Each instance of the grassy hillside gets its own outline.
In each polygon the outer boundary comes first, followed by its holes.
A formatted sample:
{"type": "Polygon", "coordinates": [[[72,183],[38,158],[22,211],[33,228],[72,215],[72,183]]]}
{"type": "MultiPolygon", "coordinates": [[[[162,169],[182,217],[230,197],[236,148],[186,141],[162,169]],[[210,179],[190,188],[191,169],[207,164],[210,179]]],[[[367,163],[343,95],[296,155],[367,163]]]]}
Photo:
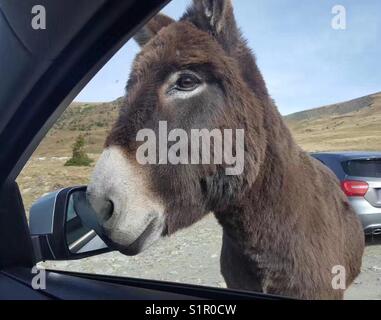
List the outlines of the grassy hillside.
{"type": "Polygon", "coordinates": [[[71,147],[78,135],[83,135],[86,143],[86,151],[92,153],[100,153],[106,136],[113,124],[116,120],[123,101],[122,97],[114,102],[106,103],[74,103],[70,105],[47,135],[35,153],[35,156],[41,157],[48,156],[58,157],[69,156],[71,152],[71,147]]]}
{"type": "MultiPolygon", "coordinates": [[[[378,93],[350,101],[296,113],[285,117],[287,123],[299,144],[307,151],[342,150],[381,150],[381,93],[378,93]]],[[[73,103],[60,118],[36,152],[37,156],[52,156],[61,157],[70,155],[71,146],[76,137],[81,133],[85,138],[87,151],[96,154],[101,152],[105,137],[116,119],[124,99],[121,98],[111,103],[73,103]]]]}
{"type": "Polygon", "coordinates": [[[381,93],[377,93],[372,95],[349,101],[293,114],[285,117],[285,119],[293,134],[297,142],[307,151],[355,150],[381,150],[381,93]]]}
{"type": "Polygon", "coordinates": [[[102,150],[105,138],[115,120],[116,120],[122,101],[123,100],[119,99],[111,103],[74,103],[67,109],[44,139],[29,161],[17,180],[21,190],[25,207],[28,212],[33,202],[40,198],[43,194],[69,186],[84,185],[88,184],[89,178],[93,169],[94,164],[102,150]],[[94,161],[90,167],[66,167],[65,163],[71,157],[72,151],[72,146],[79,135],[83,135],[85,139],[85,149],[88,154],[94,161]]]}

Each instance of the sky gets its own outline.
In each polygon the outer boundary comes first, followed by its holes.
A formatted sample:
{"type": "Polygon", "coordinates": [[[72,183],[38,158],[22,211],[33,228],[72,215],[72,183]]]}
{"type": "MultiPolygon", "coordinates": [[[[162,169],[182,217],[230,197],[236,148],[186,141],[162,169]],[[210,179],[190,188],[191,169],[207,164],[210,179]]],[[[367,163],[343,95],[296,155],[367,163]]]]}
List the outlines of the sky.
{"type": "MultiPolygon", "coordinates": [[[[237,22],[257,58],[257,62],[266,82],[270,94],[275,101],[280,111],[284,115],[321,106],[344,101],[381,91],[381,17],[381,0],[233,0],[234,8],[237,22]],[[338,5],[344,6],[346,15],[346,29],[332,28],[332,21],[337,22],[338,13],[332,13],[333,8],[338,5]]],[[[131,39],[104,67],[83,90],[75,100],[85,102],[96,102],[111,101],[123,95],[133,59],[140,49],[131,39]]],[[[173,0],[163,9],[164,13],[176,19],[180,18],[191,1],[187,0],[173,0]]]]}

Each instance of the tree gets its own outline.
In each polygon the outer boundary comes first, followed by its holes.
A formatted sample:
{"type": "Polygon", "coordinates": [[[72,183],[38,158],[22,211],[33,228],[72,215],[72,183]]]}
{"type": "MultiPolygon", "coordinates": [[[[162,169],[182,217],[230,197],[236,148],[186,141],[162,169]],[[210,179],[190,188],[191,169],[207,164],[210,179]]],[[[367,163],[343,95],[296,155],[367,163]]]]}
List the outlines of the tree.
{"type": "Polygon", "coordinates": [[[76,140],[73,146],[72,151],[72,158],[65,163],[65,166],[90,166],[90,165],[93,161],[94,160],[90,159],[84,150],[85,142],[83,135],[79,135],[76,140]]]}

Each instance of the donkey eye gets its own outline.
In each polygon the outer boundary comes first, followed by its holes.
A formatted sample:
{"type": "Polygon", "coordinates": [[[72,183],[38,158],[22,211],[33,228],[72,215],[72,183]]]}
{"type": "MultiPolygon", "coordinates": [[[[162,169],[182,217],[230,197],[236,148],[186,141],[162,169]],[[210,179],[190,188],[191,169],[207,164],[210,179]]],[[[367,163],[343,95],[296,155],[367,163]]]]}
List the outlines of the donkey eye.
{"type": "Polygon", "coordinates": [[[195,75],[191,74],[184,74],[180,76],[176,83],[176,87],[178,90],[189,91],[194,90],[200,83],[200,81],[195,75]]]}

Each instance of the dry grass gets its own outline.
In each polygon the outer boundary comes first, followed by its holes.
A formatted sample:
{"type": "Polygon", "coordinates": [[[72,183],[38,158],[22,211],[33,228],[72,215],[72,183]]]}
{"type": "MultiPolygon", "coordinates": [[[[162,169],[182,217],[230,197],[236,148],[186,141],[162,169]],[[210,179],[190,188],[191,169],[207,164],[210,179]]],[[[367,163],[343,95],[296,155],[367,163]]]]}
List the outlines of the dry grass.
{"type": "MultiPolygon", "coordinates": [[[[90,176],[93,169],[93,164],[89,167],[65,167],[64,164],[70,158],[66,157],[47,157],[33,156],[27,164],[17,180],[22,194],[25,208],[28,212],[33,202],[40,198],[43,194],[71,186],[87,185],[90,176]]],[[[89,155],[92,159],[97,160],[100,155],[90,154],[89,155]]]]}
{"type": "MultiPolygon", "coordinates": [[[[317,117],[309,118],[307,114],[304,119],[285,118],[298,144],[307,151],[327,151],[350,150],[360,150],[377,151],[381,150],[381,93],[372,96],[372,102],[364,108],[348,113],[336,113],[326,115],[322,114],[317,117]]],[[[345,109],[345,102],[343,106],[345,109]]]]}

